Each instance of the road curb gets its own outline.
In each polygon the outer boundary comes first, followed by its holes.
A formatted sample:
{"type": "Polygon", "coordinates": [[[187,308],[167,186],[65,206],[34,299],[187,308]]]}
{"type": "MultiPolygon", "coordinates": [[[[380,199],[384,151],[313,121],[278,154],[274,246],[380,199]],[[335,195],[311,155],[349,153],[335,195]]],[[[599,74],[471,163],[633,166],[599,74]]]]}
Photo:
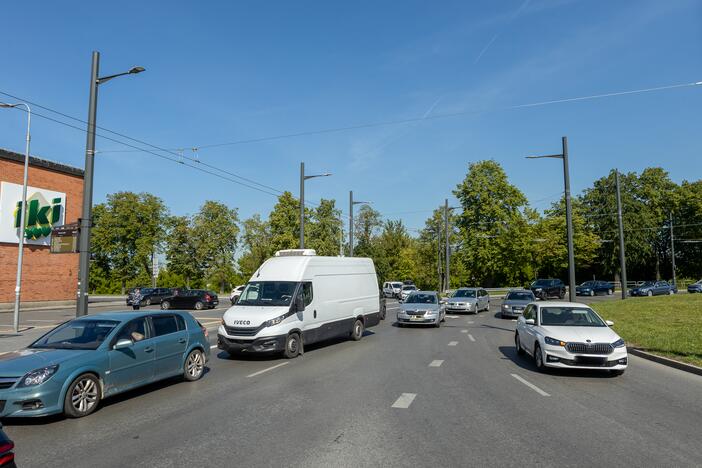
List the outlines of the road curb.
{"type": "MultiPolygon", "coordinates": [[[[72,304],[64,305],[60,304],[56,305],[44,306],[20,306],[20,312],[31,311],[51,311],[74,308],[75,306],[75,300],[72,304]]],[[[90,302],[88,306],[110,306],[125,305],[126,308],[131,306],[126,306],[124,301],[98,301],[96,302],[90,302]]],[[[14,312],[12,309],[1,309],[0,314],[10,314],[14,312]]]]}
{"type": "Polygon", "coordinates": [[[681,362],[672,359],[657,355],[635,348],[627,348],[627,350],[630,354],[670,367],[702,376],[702,368],[694,365],[681,362]]]}

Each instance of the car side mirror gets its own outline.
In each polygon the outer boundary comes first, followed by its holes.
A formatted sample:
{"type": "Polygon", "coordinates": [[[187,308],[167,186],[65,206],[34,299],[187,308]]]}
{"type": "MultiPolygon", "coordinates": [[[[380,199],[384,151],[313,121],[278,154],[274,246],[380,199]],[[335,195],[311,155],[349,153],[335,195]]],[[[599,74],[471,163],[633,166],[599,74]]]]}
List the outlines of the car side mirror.
{"type": "Polygon", "coordinates": [[[614,322],[610,320],[607,320],[605,321],[606,325],[610,327],[614,325],[614,322]]]}
{"type": "Polygon", "coordinates": [[[132,340],[126,339],[121,339],[116,342],[116,343],[113,348],[115,350],[128,348],[132,346],[133,344],[132,340]]]}
{"type": "Polygon", "coordinates": [[[305,307],[304,302],[304,298],[300,295],[298,295],[295,300],[295,308],[297,312],[301,312],[304,311],[305,307]]]}
{"type": "Polygon", "coordinates": [[[535,323],[534,319],[525,319],[525,323],[528,325],[534,325],[535,323]]]}

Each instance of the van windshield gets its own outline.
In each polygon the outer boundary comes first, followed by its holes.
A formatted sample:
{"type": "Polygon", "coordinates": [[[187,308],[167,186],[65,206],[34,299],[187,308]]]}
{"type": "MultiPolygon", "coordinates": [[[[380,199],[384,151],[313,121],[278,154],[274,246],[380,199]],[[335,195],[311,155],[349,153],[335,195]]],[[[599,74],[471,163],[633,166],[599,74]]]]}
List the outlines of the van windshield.
{"type": "Polygon", "coordinates": [[[261,281],[257,282],[249,282],[241,295],[239,300],[236,305],[241,306],[289,306],[296,289],[298,283],[289,281],[261,281]]]}

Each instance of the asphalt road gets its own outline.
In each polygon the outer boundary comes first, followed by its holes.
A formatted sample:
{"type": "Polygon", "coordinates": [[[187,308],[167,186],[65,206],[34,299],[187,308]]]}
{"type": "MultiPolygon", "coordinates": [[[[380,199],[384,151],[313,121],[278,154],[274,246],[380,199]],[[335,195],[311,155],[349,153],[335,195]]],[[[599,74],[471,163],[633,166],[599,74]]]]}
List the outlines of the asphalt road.
{"type": "Polygon", "coordinates": [[[166,381],[107,400],[95,414],[82,419],[5,420],[5,431],[15,440],[18,466],[149,466],[485,466],[701,466],[699,423],[702,419],[702,378],[631,356],[629,370],[620,378],[594,372],[538,373],[529,359],[516,356],[513,344],[514,321],[497,319],[498,304],[493,301],[493,310],[476,315],[450,315],[441,328],[398,328],[393,325],[394,309],[389,309],[388,319],[358,342],[342,340],[306,348],[304,355],[291,361],[280,358],[230,358],[214,349],[207,374],[199,382],[166,381]]]}

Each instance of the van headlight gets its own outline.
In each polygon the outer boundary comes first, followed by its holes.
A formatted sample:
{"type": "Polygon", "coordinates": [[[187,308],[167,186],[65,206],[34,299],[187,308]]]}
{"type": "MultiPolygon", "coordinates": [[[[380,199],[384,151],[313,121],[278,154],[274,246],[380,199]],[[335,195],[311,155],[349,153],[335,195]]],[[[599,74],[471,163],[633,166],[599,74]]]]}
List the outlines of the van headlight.
{"type": "Polygon", "coordinates": [[[270,327],[268,326],[273,326],[281,323],[284,319],[288,317],[288,314],[284,314],[280,316],[269,320],[265,322],[265,326],[270,327]]]}
{"type": "Polygon", "coordinates": [[[51,366],[48,366],[40,369],[34,370],[26,374],[20,381],[18,387],[27,387],[39,385],[47,381],[50,377],[54,375],[58,369],[59,365],[55,365],[51,366]]]}

